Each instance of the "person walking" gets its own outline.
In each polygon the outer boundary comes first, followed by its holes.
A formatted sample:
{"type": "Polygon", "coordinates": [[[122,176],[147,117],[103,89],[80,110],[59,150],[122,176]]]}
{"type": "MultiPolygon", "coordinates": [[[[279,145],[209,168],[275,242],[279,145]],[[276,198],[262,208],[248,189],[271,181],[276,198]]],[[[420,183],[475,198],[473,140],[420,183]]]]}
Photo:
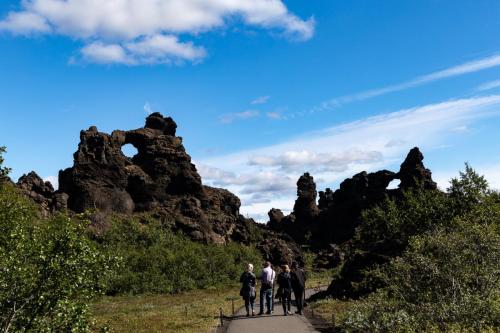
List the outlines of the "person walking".
{"type": "Polygon", "coordinates": [[[282,270],[278,276],[277,280],[278,286],[278,290],[277,295],[281,300],[283,308],[283,312],[284,316],[291,315],[291,302],[292,284],[292,280],[289,267],[288,265],[283,265],[282,270]]]}
{"type": "Polygon", "coordinates": [[[305,283],[306,279],[305,272],[299,268],[297,262],[293,262],[292,265],[291,277],[292,281],[292,286],[296,301],[297,305],[297,309],[296,314],[302,315],[303,310],[304,306],[304,301],[305,283]]]}
{"type": "Polygon", "coordinates": [[[273,287],[275,276],[275,272],[271,267],[271,263],[268,261],[264,263],[262,272],[260,276],[261,281],[260,296],[260,308],[259,315],[264,315],[264,300],[265,300],[267,308],[266,314],[272,314],[273,291],[273,287]]]}
{"type": "Polygon", "coordinates": [[[248,318],[250,315],[250,309],[252,316],[255,316],[254,308],[254,304],[256,296],[256,277],[253,271],[254,267],[250,262],[247,266],[246,271],[242,273],[241,278],[240,276],[240,281],[242,285],[240,292],[240,296],[242,296],[244,301],[245,301],[246,315],[248,318]]]}

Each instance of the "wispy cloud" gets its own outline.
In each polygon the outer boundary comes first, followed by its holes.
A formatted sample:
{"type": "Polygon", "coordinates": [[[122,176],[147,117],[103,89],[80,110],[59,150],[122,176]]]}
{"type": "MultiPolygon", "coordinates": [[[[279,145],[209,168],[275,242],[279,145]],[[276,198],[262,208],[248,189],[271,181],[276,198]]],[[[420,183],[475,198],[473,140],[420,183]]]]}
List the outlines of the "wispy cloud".
{"type": "Polygon", "coordinates": [[[146,102],[143,107],[144,111],[149,115],[153,113],[153,110],[149,102],[146,102]]]}
{"type": "Polygon", "coordinates": [[[247,110],[247,111],[236,113],[231,113],[225,114],[219,117],[220,122],[224,124],[228,124],[232,123],[237,120],[244,120],[252,118],[259,117],[260,115],[260,111],[256,110],[247,110]]]}
{"type": "Polygon", "coordinates": [[[353,94],[337,97],[324,102],[311,111],[315,111],[335,108],[353,102],[366,100],[391,93],[405,90],[433,82],[453,77],[484,70],[495,67],[500,66],[500,55],[494,55],[488,57],[476,60],[425,75],[417,77],[411,80],[402,83],[375,89],[368,90],[353,94]]]}
{"type": "Polygon", "coordinates": [[[312,170],[319,172],[331,171],[336,172],[341,172],[346,170],[350,165],[355,163],[362,164],[374,163],[383,160],[382,154],[378,151],[355,150],[349,151],[344,151],[337,153],[319,153],[308,150],[303,150],[297,151],[291,150],[279,155],[258,155],[250,156],[249,161],[249,165],[265,167],[278,167],[285,171],[292,171],[298,167],[303,169],[312,170]]]}
{"type": "Polygon", "coordinates": [[[257,27],[275,32],[289,39],[303,41],[310,39],[315,33],[315,18],[303,19],[290,12],[282,0],[234,0],[230,1],[210,0],[171,0],[167,1],[149,0],[119,0],[107,1],[85,0],[21,0],[19,6],[19,10],[10,12],[0,20],[0,31],[8,31],[16,35],[59,35],[82,41],[84,45],[80,51],[84,60],[102,64],[123,64],[130,65],[182,63],[184,61],[198,62],[208,54],[203,47],[194,45],[191,41],[179,41],[179,35],[186,38],[225,27],[237,21],[246,26],[257,27]]]}
{"type": "Polygon", "coordinates": [[[272,112],[267,112],[266,115],[269,119],[279,120],[286,119],[286,118],[287,117],[280,112],[274,111],[272,112]]]}
{"type": "Polygon", "coordinates": [[[290,209],[295,199],[295,182],[302,173],[307,171],[311,172],[317,181],[320,189],[337,184],[341,180],[363,170],[375,170],[399,163],[410,148],[417,145],[426,151],[447,143],[445,138],[457,134],[454,129],[469,125],[481,117],[494,116],[499,115],[500,95],[477,97],[450,101],[422,106],[364,119],[314,132],[305,133],[286,142],[227,155],[213,157],[195,161],[205,182],[218,186],[224,186],[242,198],[242,213],[256,217],[265,215],[271,207],[290,209]]]}
{"type": "Polygon", "coordinates": [[[488,82],[482,84],[475,89],[478,91],[485,91],[490,90],[495,88],[500,87],[500,80],[496,80],[488,82]]]}
{"type": "Polygon", "coordinates": [[[268,96],[260,96],[253,100],[252,100],[250,104],[254,105],[258,105],[267,103],[270,99],[272,97],[268,96]]]}

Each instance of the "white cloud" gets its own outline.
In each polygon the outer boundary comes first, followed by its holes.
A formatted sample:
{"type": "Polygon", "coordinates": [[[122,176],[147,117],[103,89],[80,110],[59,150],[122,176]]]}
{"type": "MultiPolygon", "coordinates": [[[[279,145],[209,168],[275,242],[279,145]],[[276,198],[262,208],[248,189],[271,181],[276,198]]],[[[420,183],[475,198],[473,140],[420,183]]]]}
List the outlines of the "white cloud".
{"type": "Polygon", "coordinates": [[[319,189],[335,186],[338,182],[363,170],[372,171],[387,167],[393,164],[399,165],[410,148],[417,146],[421,147],[424,153],[446,143],[447,136],[456,135],[452,130],[461,126],[466,126],[481,117],[499,115],[500,95],[470,98],[422,106],[364,119],[314,132],[307,133],[286,142],[227,155],[213,157],[197,161],[203,179],[206,183],[227,188],[238,195],[242,201],[242,213],[257,217],[265,216],[270,208],[291,209],[295,198],[295,184],[299,176],[304,172],[311,171],[316,181],[319,189]]]}
{"type": "Polygon", "coordinates": [[[225,114],[219,117],[220,122],[224,124],[228,124],[233,122],[237,120],[244,120],[252,118],[259,117],[260,115],[260,111],[256,110],[247,110],[247,111],[236,113],[231,113],[225,114]]]}
{"type": "Polygon", "coordinates": [[[143,107],[144,111],[149,115],[153,113],[153,110],[149,102],[146,102],[143,107]]]}
{"type": "MultiPolygon", "coordinates": [[[[412,88],[436,81],[457,76],[462,75],[500,66],[500,55],[494,55],[485,58],[472,61],[459,65],[418,77],[403,83],[365,91],[349,95],[334,98],[324,102],[319,106],[311,110],[314,111],[322,110],[335,108],[352,102],[361,101],[379,96],[412,88]]],[[[483,86],[482,90],[486,90],[483,86]]]]}
{"type": "Polygon", "coordinates": [[[355,163],[360,164],[365,164],[378,162],[382,160],[382,154],[377,151],[355,150],[336,152],[338,153],[317,153],[309,150],[293,151],[287,151],[280,155],[271,156],[269,155],[262,155],[250,156],[249,161],[249,165],[269,167],[278,167],[284,170],[292,170],[298,167],[306,169],[312,172],[323,172],[327,171],[340,172],[345,171],[350,165],[355,163]]]}
{"type": "Polygon", "coordinates": [[[185,60],[194,61],[201,60],[206,56],[206,52],[203,48],[194,46],[191,42],[185,43],[180,42],[176,36],[153,35],[133,42],[129,42],[124,45],[112,44],[105,44],[101,42],[94,42],[82,48],[81,52],[85,60],[92,62],[103,64],[124,64],[128,65],[151,64],[158,64],[181,63],[185,60]]]}
{"type": "Polygon", "coordinates": [[[315,23],[313,18],[303,20],[289,11],[282,0],[101,0],[22,0],[21,5],[22,10],[9,12],[4,19],[0,21],[0,30],[9,31],[15,34],[29,35],[33,33],[56,34],[83,40],[86,45],[83,50],[87,60],[94,60],[99,63],[108,63],[113,61],[122,64],[167,63],[178,60],[198,61],[206,55],[204,48],[195,46],[190,42],[181,43],[177,39],[179,35],[195,35],[224,27],[231,23],[237,23],[280,31],[291,38],[299,40],[306,40],[312,37],[314,33],[315,23]]]}
{"type": "Polygon", "coordinates": [[[128,56],[122,46],[115,44],[104,44],[101,42],[94,42],[82,48],[81,52],[85,59],[89,61],[104,64],[118,63],[123,64],[133,64],[134,60],[128,56]]]}
{"type": "Polygon", "coordinates": [[[278,112],[268,112],[267,111],[266,116],[271,119],[278,120],[286,119],[286,118],[282,113],[278,112]]]}
{"type": "Polygon", "coordinates": [[[270,98],[270,96],[261,96],[251,101],[251,104],[254,105],[264,104],[268,102],[270,98]]]}
{"type": "Polygon", "coordinates": [[[483,91],[490,90],[495,88],[500,87],[500,80],[496,80],[488,82],[482,84],[475,89],[478,91],[483,91]]]}
{"type": "Polygon", "coordinates": [[[7,30],[12,32],[15,34],[25,35],[29,35],[35,33],[47,33],[51,31],[51,28],[45,18],[35,13],[29,12],[10,12],[4,20],[0,21],[0,30],[7,30]]]}
{"type": "Polygon", "coordinates": [[[196,61],[202,59],[206,56],[206,52],[204,48],[195,46],[190,42],[184,43],[180,42],[176,36],[154,35],[135,42],[126,43],[125,47],[132,56],[132,57],[141,63],[169,63],[173,60],[183,61],[182,60],[196,61]]]}

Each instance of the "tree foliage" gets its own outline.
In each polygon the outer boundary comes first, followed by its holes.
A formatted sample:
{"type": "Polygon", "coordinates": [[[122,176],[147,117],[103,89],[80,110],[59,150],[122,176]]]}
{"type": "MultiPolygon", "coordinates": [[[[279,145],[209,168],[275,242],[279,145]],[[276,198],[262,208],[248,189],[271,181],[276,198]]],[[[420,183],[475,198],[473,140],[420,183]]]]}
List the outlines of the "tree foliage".
{"type": "Polygon", "coordinates": [[[41,221],[37,220],[34,207],[26,199],[21,197],[8,185],[0,185],[0,332],[87,332],[89,325],[87,315],[87,302],[102,289],[102,278],[110,269],[110,261],[97,250],[95,246],[85,235],[85,225],[80,221],[74,220],[62,215],[41,221]]]}
{"type": "Polygon", "coordinates": [[[6,147],[4,146],[0,146],[0,179],[3,178],[7,177],[11,170],[11,169],[4,166],[3,165],[4,161],[3,154],[6,153],[6,147]]]}
{"type": "Polygon", "coordinates": [[[240,275],[248,261],[258,265],[263,259],[254,247],[233,243],[224,246],[212,244],[204,244],[192,241],[180,234],[174,232],[159,221],[153,218],[145,219],[116,217],[112,224],[111,228],[103,233],[97,240],[100,244],[106,244],[108,250],[122,258],[122,267],[108,282],[107,294],[173,293],[177,293],[198,288],[210,288],[227,285],[238,281],[240,275]]]}
{"type": "Polygon", "coordinates": [[[401,201],[389,201],[364,213],[365,224],[358,231],[356,242],[360,244],[377,244],[385,239],[398,240],[404,250],[392,260],[383,265],[371,267],[368,276],[376,277],[385,286],[357,303],[351,309],[344,323],[346,330],[352,332],[409,332],[450,331],[454,330],[479,332],[500,330],[500,204],[499,195],[488,188],[486,180],[466,164],[465,171],[451,181],[451,185],[446,194],[418,191],[406,194],[401,201]]]}

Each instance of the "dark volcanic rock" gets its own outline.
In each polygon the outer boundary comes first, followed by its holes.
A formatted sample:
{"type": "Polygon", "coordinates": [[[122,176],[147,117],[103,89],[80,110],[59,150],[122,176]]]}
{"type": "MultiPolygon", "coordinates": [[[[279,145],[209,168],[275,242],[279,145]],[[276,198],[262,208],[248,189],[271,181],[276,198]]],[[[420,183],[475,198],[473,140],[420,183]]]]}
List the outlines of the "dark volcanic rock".
{"type": "Polygon", "coordinates": [[[304,173],[299,179],[297,183],[297,198],[295,202],[293,212],[297,219],[306,221],[314,218],[318,215],[319,211],[316,203],[317,193],[316,189],[316,185],[312,176],[308,173],[304,173]]]}
{"type": "Polygon", "coordinates": [[[78,149],[74,154],[74,166],[59,173],[59,182],[60,192],[68,194],[68,207],[75,212],[82,212],[88,209],[104,212],[113,212],[127,214],[153,211],[175,228],[181,230],[195,240],[216,243],[224,243],[232,239],[234,233],[236,238],[244,239],[250,234],[244,230],[249,225],[239,214],[240,200],[229,191],[203,186],[200,176],[182,144],[182,138],[175,136],[177,125],[170,117],[164,117],[157,112],[147,116],[145,127],[129,131],[115,130],[110,134],[99,132],[95,126],[81,132],[78,149]],[[132,144],[137,150],[137,154],[130,159],[122,153],[122,147],[127,144],[132,144]]]}
{"type": "Polygon", "coordinates": [[[269,226],[273,229],[278,230],[280,229],[280,225],[285,216],[281,210],[273,208],[268,212],[269,220],[269,226]]]}
{"type": "Polygon", "coordinates": [[[326,188],[325,191],[320,191],[319,194],[319,198],[318,207],[320,211],[322,211],[328,209],[333,203],[333,196],[334,192],[329,188],[326,188]]]}
{"type": "Polygon", "coordinates": [[[66,209],[67,204],[67,195],[63,193],[55,192],[51,183],[47,181],[47,183],[33,171],[28,174],[20,177],[16,185],[20,192],[35,202],[40,206],[42,215],[46,217],[53,211],[66,209]]]}
{"type": "MultiPolygon", "coordinates": [[[[436,183],[432,180],[430,171],[423,166],[423,156],[418,148],[413,148],[401,166],[400,172],[396,173],[386,170],[371,173],[361,172],[343,181],[337,190],[333,191],[329,188],[319,192],[319,202],[316,206],[316,186],[312,177],[307,173],[300,177],[297,183],[297,199],[294,206],[293,214],[284,217],[280,210],[272,209],[269,213],[270,220],[268,226],[274,230],[287,233],[299,244],[307,244],[314,250],[322,250],[325,257],[323,261],[330,261],[326,258],[331,254],[338,257],[335,253],[328,253],[330,244],[341,244],[350,240],[354,235],[356,227],[361,223],[361,212],[380,203],[387,197],[401,197],[401,192],[413,188],[422,188],[428,190],[436,189],[436,183]],[[401,179],[400,189],[386,189],[394,179],[401,179]]],[[[337,264],[336,260],[332,260],[332,264],[337,264]]]]}
{"type": "Polygon", "coordinates": [[[69,208],[77,212],[81,212],[87,209],[96,209],[126,213],[149,210],[168,199],[172,195],[192,195],[198,197],[203,197],[203,189],[201,179],[192,163],[189,155],[185,152],[181,138],[175,136],[176,123],[170,118],[163,118],[159,113],[155,113],[146,118],[146,127],[130,131],[114,131],[111,135],[99,132],[95,126],[81,132],[78,150],[74,155],[74,166],[59,173],[59,189],[69,195],[69,208]],[[132,144],[139,152],[131,159],[122,154],[121,148],[126,144],[132,144]]]}
{"type": "Polygon", "coordinates": [[[321,268],[326,269],[336,267],[340,265],[344,260],[345,255],[338,245],[334,244],[330,244],[327,248],[319,252],[315,259],[314,266],[317,268],[321,268]]]}
{"type": "Polygon", "coordinates": [[[258,244],[257,247],[262,253],[266,261],[270,261],[274,266],[280,266],[284,264],[290,265],[294,261],[298,262],[302,267],[304,263],[304,259],[300,249],[293,240],[289,239],[283,239],[278,236],[273,236],[275,237],[265,239],[258,244]]]}
{"type": "Polygon", "coordinates": [[[415,188],[419,187],[432,190],[437,189],[437,185],[432,179],[431,172],[428,168],[427,170],[422,162],[424,158],[423,155],[420,151],[416,146],[415,148],[411,149],[407,156],[405,160],[401,165],[398,177],[401,181],[399,188],[402,190],[406,190],[410,188],[415,188]]]}

